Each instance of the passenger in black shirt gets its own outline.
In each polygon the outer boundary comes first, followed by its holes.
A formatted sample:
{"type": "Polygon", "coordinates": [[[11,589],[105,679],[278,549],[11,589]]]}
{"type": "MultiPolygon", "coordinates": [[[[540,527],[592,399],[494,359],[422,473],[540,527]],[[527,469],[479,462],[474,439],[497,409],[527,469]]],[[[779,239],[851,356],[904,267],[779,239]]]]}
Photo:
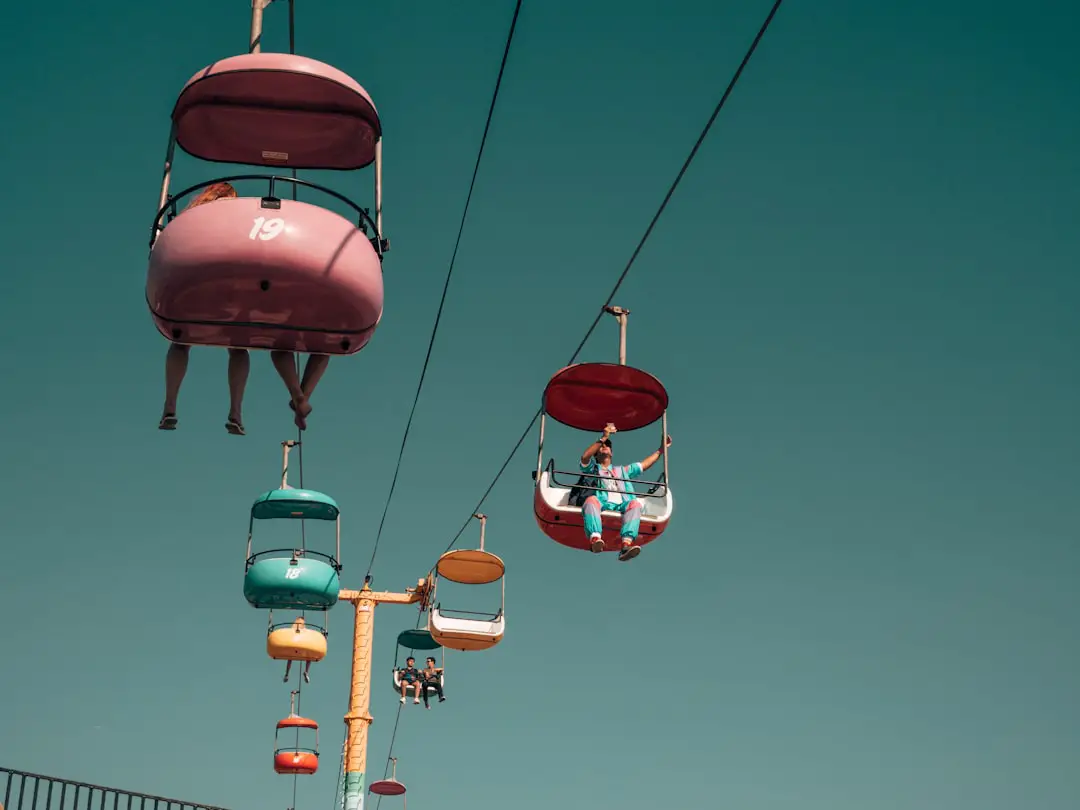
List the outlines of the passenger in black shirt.
{"type": "Polygon", "coordinates": [[[435,667],[435,659],[429,656],[426,660],[426,668],[420,672],[423,683],[423,697],[425,708],[430,709],[428,694],[428,689],[432,688],[436,693],[441,703],[445,701],[441,679],[443,669],[435,667]]]}

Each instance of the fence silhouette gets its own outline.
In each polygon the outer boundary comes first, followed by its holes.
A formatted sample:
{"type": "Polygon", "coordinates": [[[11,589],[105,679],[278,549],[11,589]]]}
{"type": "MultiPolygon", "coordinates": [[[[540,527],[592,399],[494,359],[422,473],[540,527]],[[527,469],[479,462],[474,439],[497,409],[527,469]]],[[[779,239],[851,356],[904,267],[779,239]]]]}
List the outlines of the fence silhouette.
{"type": "Polygon", "coordinates": [[[9,769],[0,767],[0,810],[226,810],[211,805],[174,799],[90,784],[9,769]]]}

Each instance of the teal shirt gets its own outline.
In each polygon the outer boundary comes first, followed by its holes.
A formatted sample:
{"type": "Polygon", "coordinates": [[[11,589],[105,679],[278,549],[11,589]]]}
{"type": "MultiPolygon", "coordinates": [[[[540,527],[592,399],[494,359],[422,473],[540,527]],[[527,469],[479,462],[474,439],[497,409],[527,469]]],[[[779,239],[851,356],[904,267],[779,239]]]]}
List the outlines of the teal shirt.
{"type": "Polygon", "coordinates": [[[597,476],[602,491],[589,493],[600,499],[602,508],[618,505],[633,498],[635,491],[629,480],[617,481],[612,479],[632,479],[641,476],[644,471],[641,462],[635,462],[628,465],[612,465],[605,469],[598,466],[594,458],[590,458],[589,463],[580,465],[582,474],[597,476]]]}

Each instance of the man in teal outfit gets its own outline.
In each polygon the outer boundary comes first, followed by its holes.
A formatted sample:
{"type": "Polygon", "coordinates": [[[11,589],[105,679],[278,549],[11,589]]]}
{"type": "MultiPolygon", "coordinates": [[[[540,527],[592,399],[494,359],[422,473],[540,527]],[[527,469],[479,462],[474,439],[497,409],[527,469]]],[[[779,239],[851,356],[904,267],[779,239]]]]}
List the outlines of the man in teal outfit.
{"type": "MultiPolygon", "coordinates": [[[[601,437],[590,445],[583,453],[580,460],[581,474],[595,477],[601,489],[586,499],[582,507],[585,531],[589,538],[591,550],[595,553],[603,552],[602,526],[601,511],[616,511],[622,514],[620,561],[627,561],[637,556],[642,549],[633,542],[637,539],[643,503],[634,497],[634,490],[630,480],[640,476],[661,458],[667,447],[662,447],[642,461],[623,466],[613,466],[610,436],[618,430],[614,424],[608,423],[601,437]]],[[[665,444],[670,445],[672,440],[668,435],[665,444]]]]}

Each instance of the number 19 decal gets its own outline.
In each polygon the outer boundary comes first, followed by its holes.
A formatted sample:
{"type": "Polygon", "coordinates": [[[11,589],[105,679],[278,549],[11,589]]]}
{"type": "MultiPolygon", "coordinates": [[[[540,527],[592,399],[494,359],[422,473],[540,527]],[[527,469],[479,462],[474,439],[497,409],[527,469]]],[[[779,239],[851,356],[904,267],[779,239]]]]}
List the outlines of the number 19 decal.
{"type": "Polygon", "coordinates": [[[284,229],[285,225],[285,220],[279,217],[268,219],[264,217],[257,217],[249,234],[249,239],[254,240],[257,238],[263,241],[268,241],[273,239],[280,235],[284,229]]]}

